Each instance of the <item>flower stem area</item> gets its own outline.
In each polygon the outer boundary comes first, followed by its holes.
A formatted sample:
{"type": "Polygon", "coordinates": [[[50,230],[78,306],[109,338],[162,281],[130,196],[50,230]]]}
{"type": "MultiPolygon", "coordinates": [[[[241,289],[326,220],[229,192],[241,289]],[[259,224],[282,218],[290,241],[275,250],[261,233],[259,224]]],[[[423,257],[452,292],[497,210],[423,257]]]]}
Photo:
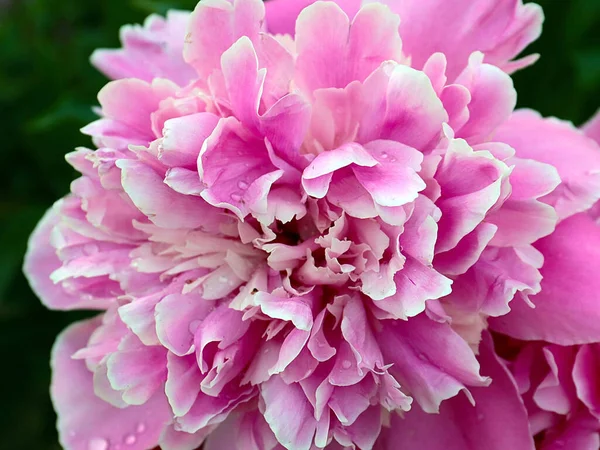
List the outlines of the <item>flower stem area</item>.
{"type": "MultiPolygon", "coordinates": [[[[28,237],[39,219],[55,200],[69,192],[69,184],[77,175],[61,156],[80,146],[90,146],[90,138],[81,134],[79,129],[96,118],[91,106],[97,104],[96,95],[106,79],[89,64],[89,57],[95,48],[117,48],[120,25],[127,23],[140,23],[150,13],[164,14],[168,9],[193,9],[197,0],[0,0],[0,107],[2,134],[2,159],[0,180],[0,356],[2,360],[0,380],[3,413],[0,417],[0,449],[21,450],[44,450],[59,449],[55,426],[56,417],[49,399],[50,369],[48,362],[51,347],[56,335],[69,324],[93,314],[82,312],[64,313],[46,310],[29,288],[21,269],[28,237]]],[[[514,75],[519,107],[533,108],[545,116],[559,116],[578,125],[594,114],[600,97],[600,2],[596,0],[537,0],[546,15],[543,36],[527,49],[527,54],[538,53],[544,55],[533,67],[514,75]]]]}

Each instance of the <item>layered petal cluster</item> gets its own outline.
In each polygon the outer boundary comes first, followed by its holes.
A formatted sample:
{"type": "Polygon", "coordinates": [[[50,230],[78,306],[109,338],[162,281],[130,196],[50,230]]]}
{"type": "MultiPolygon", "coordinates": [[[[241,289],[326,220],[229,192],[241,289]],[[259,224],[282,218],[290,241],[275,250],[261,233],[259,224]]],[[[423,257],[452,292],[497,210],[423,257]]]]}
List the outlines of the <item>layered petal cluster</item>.
{"type": "MultiPolygon", "coordinates": [[[[515,109],[516,95],[509,73],[532,62],[534,58],[512,59],[540,33],[542,17],[539,7],[516,0],[335,2],[235,0],[202,0],[193,12],[150,17],[143,27],[124,27],[121,50],[97,50],[91,61],[113,80],[99,92],[100,118],[83,129],[97,149],[79,148],[66,159],[82,175],[45,216],[31,237],[24,269],[34,290],[49,308],[101,310],[100,316],[68,327],[54,346],[52,394],[62,446],[70,450],[145,449],[184,450],[363,449],[426,449],[535,448],[524,380],[531,376],[497,356],[490,331],[524,341],[546,340],[549,346],[585,345],[591,355],[599,338],[595,264],[599,246],[581,244],[600,239],[593,206],[600,197],[600,148],[595,141],[568,124],[515,109]]],[[[595,418],[594,387],[588,383],[578,398],[595,418]]],[[[596,366],[593,354],[582,363],[580,379],[591,380],[596,366]]],[[[585,131],[593,138],[598,122],[592,120],[585,131]]]]}

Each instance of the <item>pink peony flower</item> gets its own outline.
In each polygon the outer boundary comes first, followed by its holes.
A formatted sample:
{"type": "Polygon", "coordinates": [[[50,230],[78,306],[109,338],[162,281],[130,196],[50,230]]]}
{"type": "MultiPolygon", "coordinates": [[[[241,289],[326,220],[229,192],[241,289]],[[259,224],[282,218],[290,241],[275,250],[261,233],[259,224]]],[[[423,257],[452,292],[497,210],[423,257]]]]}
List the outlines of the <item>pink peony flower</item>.
{"type": "MultiPolygon", "coordinates": [[[[595,273],[600,236],[593,207],[600,198],[600,147],[569,124],[515,109],[516,95],[509,73],[534,61],[535,57],[513,60],[540,32],[542,17],[539,7],[516,0],[341,2],[233,0],[202,0],[193,13],[170,13],[165,19],[153,16],[141,27],[124,27],[121,50],[98,50],[91,61],[113,80],[99,92],[101,118],[84,128],[98,149],[78,149],[66,159],[82,176],[72,183],[71,193],[53,206],[32,234],[24,268],[33,289],[50,309],[101,309],[100,316],[71,326],[59,337],[52,353],[52,391],[62,446],[72,450],[145,449],[271,450],[356,449],[476,449],[535,449],[527,391],[521,386],[531,375],[497,356],[490,332],[522,340],[547,340],[549,347],[591,346],[600,341],[595,273]]],[[[577,377],[589,383],[578,400],[589,408],[592,426],[598,426],[592,381],[597,365],[590,355],[577,377]]],[[[590,137],[597,136],[598,120],[585,127],[590,137]]]]}

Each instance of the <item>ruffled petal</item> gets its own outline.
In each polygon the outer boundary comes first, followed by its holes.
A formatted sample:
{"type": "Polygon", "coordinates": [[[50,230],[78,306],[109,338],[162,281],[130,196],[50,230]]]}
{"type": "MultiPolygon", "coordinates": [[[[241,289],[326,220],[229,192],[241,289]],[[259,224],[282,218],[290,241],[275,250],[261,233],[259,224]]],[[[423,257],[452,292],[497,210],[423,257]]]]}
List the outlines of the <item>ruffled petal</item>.
{"type": "Polygon", "coordinates": [[[159,392],[141,406],[129,406],[119,410],[95,396],[92,381],[92,373],[86,368],[85,361],[71,359],[71,355],[86,345],[89,336],[98,325],[98,321],[94,319],[72,325],[59,336],[52,352],[52,364],[53,374],[51,390],[51,396],[59,417],[57,426],[59,431],[61,444],[66,450],[88,450],[92,448],[107,448],[114,445],[119,445],[136,450],[145,450],[157,445],[161,432],[170,421],[170,412],[163,394],[159,392]]]}

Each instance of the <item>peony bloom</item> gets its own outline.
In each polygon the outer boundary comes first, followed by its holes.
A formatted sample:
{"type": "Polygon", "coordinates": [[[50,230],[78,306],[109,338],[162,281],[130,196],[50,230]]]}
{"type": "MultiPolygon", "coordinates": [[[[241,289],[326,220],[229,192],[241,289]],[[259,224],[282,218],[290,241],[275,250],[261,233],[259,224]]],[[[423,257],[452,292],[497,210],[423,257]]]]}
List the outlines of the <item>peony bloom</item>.
{"type": "MultiPolygon", "coordinates": [[[[148,449],[266,450],[359,449],[481,449],[535,449],[532,421],[522,380],[531,376],[497,355],[491,332],[523,341],[544,340],[554,346],[592,345],[600,340],[596,262],[600,240],[594,213],[600,194],[600,148],[595,141],[568,124],[515,109],[516,95],[509,73],[532,63],[536,57],[513,58],[539,35],[542,19],[539,7],[516,0],[408,0],[319,2],[279,0],[202,0],[193,12],[150,17],[143,27],[124,27],[121,50],[98,50],[91,61],[113,80],[99,92],[100,119],[83,128],[98,149],[79,148],[66,159],[82,175],[71,185],[71,193],[53,206],[32,234],[24,268],[32,287],[48,308],[100,310],[98,317],[71,326],[58,339],[52,354],[52,391],[62,446],[69,450],[148,449]]],[[[591,381],[597,364],[590,355],[579,377],[591,381]]],[[[586,406],[596,394],[590,384],[579,400],[586,406]]],[[[597,136],[598,120],[585,127],[590,137],[597,136]]],[[[598,426],[596,404],[589,407],[592,426],[598,426]]]]}

